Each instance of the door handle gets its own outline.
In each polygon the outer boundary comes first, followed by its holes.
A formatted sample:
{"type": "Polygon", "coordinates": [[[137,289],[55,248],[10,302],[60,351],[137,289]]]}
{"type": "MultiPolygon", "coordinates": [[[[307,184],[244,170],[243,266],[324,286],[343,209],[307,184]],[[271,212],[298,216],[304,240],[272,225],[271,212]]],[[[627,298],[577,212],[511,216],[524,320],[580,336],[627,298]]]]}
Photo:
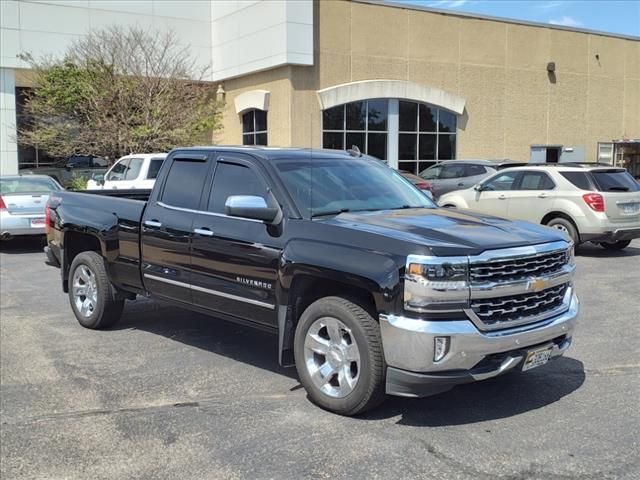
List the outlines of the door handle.
{"type": "Polygon", "coordinates": [[[204,236],[211,237],[214,235],[214,232],[207,228],[196,228],[195,230],[194,228],[194,233],[204,236]]]}
{"type": "Polygon", "coordinates": [[[507,197],[503,194],[502,194],[498,196],[498,199],[503,200],[507,199],[505,198],[507,197]]]}
{"type": "Polygon", "coordinates": [[[459,187],[463,187],[464,185],[464,183],[458,183],[457,186],[459,187]]]}
{"type": "Polygon", "coordinates": [[[538,195],[538,198],[547,198],[547,194],[543,193],[542,193],[538,195]]]}
{"type": "Polygon", "coordinates": [[[144,221],[144,225],[148,227],[159,228],[162,226],[162,223],[154,219],[152,220],[146,220],[144,221]]]}

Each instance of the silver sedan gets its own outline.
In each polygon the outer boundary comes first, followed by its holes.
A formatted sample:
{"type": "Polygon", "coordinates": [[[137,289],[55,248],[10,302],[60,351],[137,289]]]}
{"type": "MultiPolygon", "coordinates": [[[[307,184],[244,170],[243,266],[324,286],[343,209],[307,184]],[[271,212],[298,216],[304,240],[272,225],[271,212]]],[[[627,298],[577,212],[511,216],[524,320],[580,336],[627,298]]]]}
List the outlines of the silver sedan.
{"type": "Polygon", "coordinates": [[[45,209],[49,196],[53,192],[63,190],[63,187],[50,177],[42,175],[17,175],[0,177],[0,239],[7,240],[15,236],[30,235],[45,235],[45,209]]]}

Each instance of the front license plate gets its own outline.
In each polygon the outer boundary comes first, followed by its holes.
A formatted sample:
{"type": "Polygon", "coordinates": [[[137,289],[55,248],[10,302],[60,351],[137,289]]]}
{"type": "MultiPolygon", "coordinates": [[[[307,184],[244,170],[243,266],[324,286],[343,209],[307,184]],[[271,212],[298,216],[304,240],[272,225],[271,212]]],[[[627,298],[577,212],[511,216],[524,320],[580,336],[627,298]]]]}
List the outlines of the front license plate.
{"type": "Polygon", "coordinates": [[[542,347],[534,350],[530,350],[527,354],[521,371],[526,371],[538,367],[547,363],[551,357],[553,346],[549,344],[549,346],[542,347]]]}
{"type": "Polygon", "coordinates": [[[43,218],[34,218],[36,219],[31,219],[30,226],[31,224],[31,228],[41,228],[45,226],[45,219],[43,218]]]}

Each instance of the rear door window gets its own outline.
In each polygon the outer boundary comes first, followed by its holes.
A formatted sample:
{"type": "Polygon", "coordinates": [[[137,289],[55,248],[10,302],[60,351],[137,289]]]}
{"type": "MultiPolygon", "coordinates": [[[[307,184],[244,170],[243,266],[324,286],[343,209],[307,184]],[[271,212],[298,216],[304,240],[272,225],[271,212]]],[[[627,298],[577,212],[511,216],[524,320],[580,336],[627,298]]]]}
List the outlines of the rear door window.
{"type": "Polygon", "coordinates": [[[164,159],[160,158],[154,158],[150,160],[150,162],[147,174],[147,179],[156,179],[158,175],[160,169],[163,163],[164,159]]]}
{"type": "Polygon", "coordinates": [[[465,165],[464,172],[464,176],[470,177],[471,176],[484,175],[486,172],[485,166],[469,164],[465,165]]]}
{"type": "Polygon", "coordinates": [[[596,170],[591,172],[593,178],[599,190],[605,192],[615,192],[640,191],[640,186],[632,176],[625,170],[596,170]]]}
{"type": "Polygon", "coordinates": [[[443,168],[442,166],[434,166],[420,172],[419,176],[424,179],[427,180],[431,180],[438,179],[443,168]]]}
{"type": "Polygon", "coordinates": [[[167,205],[194,210],[198,210],[201,195],[208,172],[209,163],[206,161],[193,159],[181,158],[173,161],[165,182],[161,201],[167,205]]]}
{"type": "Polygon", "coordinates": [[[460,178],[465,176],[465,165],[445,165],[440,175],[439,179],[447,179],[460,178]]]}

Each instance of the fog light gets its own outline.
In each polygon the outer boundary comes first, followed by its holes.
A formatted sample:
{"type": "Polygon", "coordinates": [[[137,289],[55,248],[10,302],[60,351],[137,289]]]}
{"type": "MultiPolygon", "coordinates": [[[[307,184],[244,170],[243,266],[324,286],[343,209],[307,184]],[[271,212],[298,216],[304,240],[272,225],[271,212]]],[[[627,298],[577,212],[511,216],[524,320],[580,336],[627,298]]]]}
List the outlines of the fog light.
{"type": "Polygon", "coordinates": [[[443,359],[448,352],[449,348],[449,337],[435,337],[434,342],[434,361],[437,362],[443,359]]]}

